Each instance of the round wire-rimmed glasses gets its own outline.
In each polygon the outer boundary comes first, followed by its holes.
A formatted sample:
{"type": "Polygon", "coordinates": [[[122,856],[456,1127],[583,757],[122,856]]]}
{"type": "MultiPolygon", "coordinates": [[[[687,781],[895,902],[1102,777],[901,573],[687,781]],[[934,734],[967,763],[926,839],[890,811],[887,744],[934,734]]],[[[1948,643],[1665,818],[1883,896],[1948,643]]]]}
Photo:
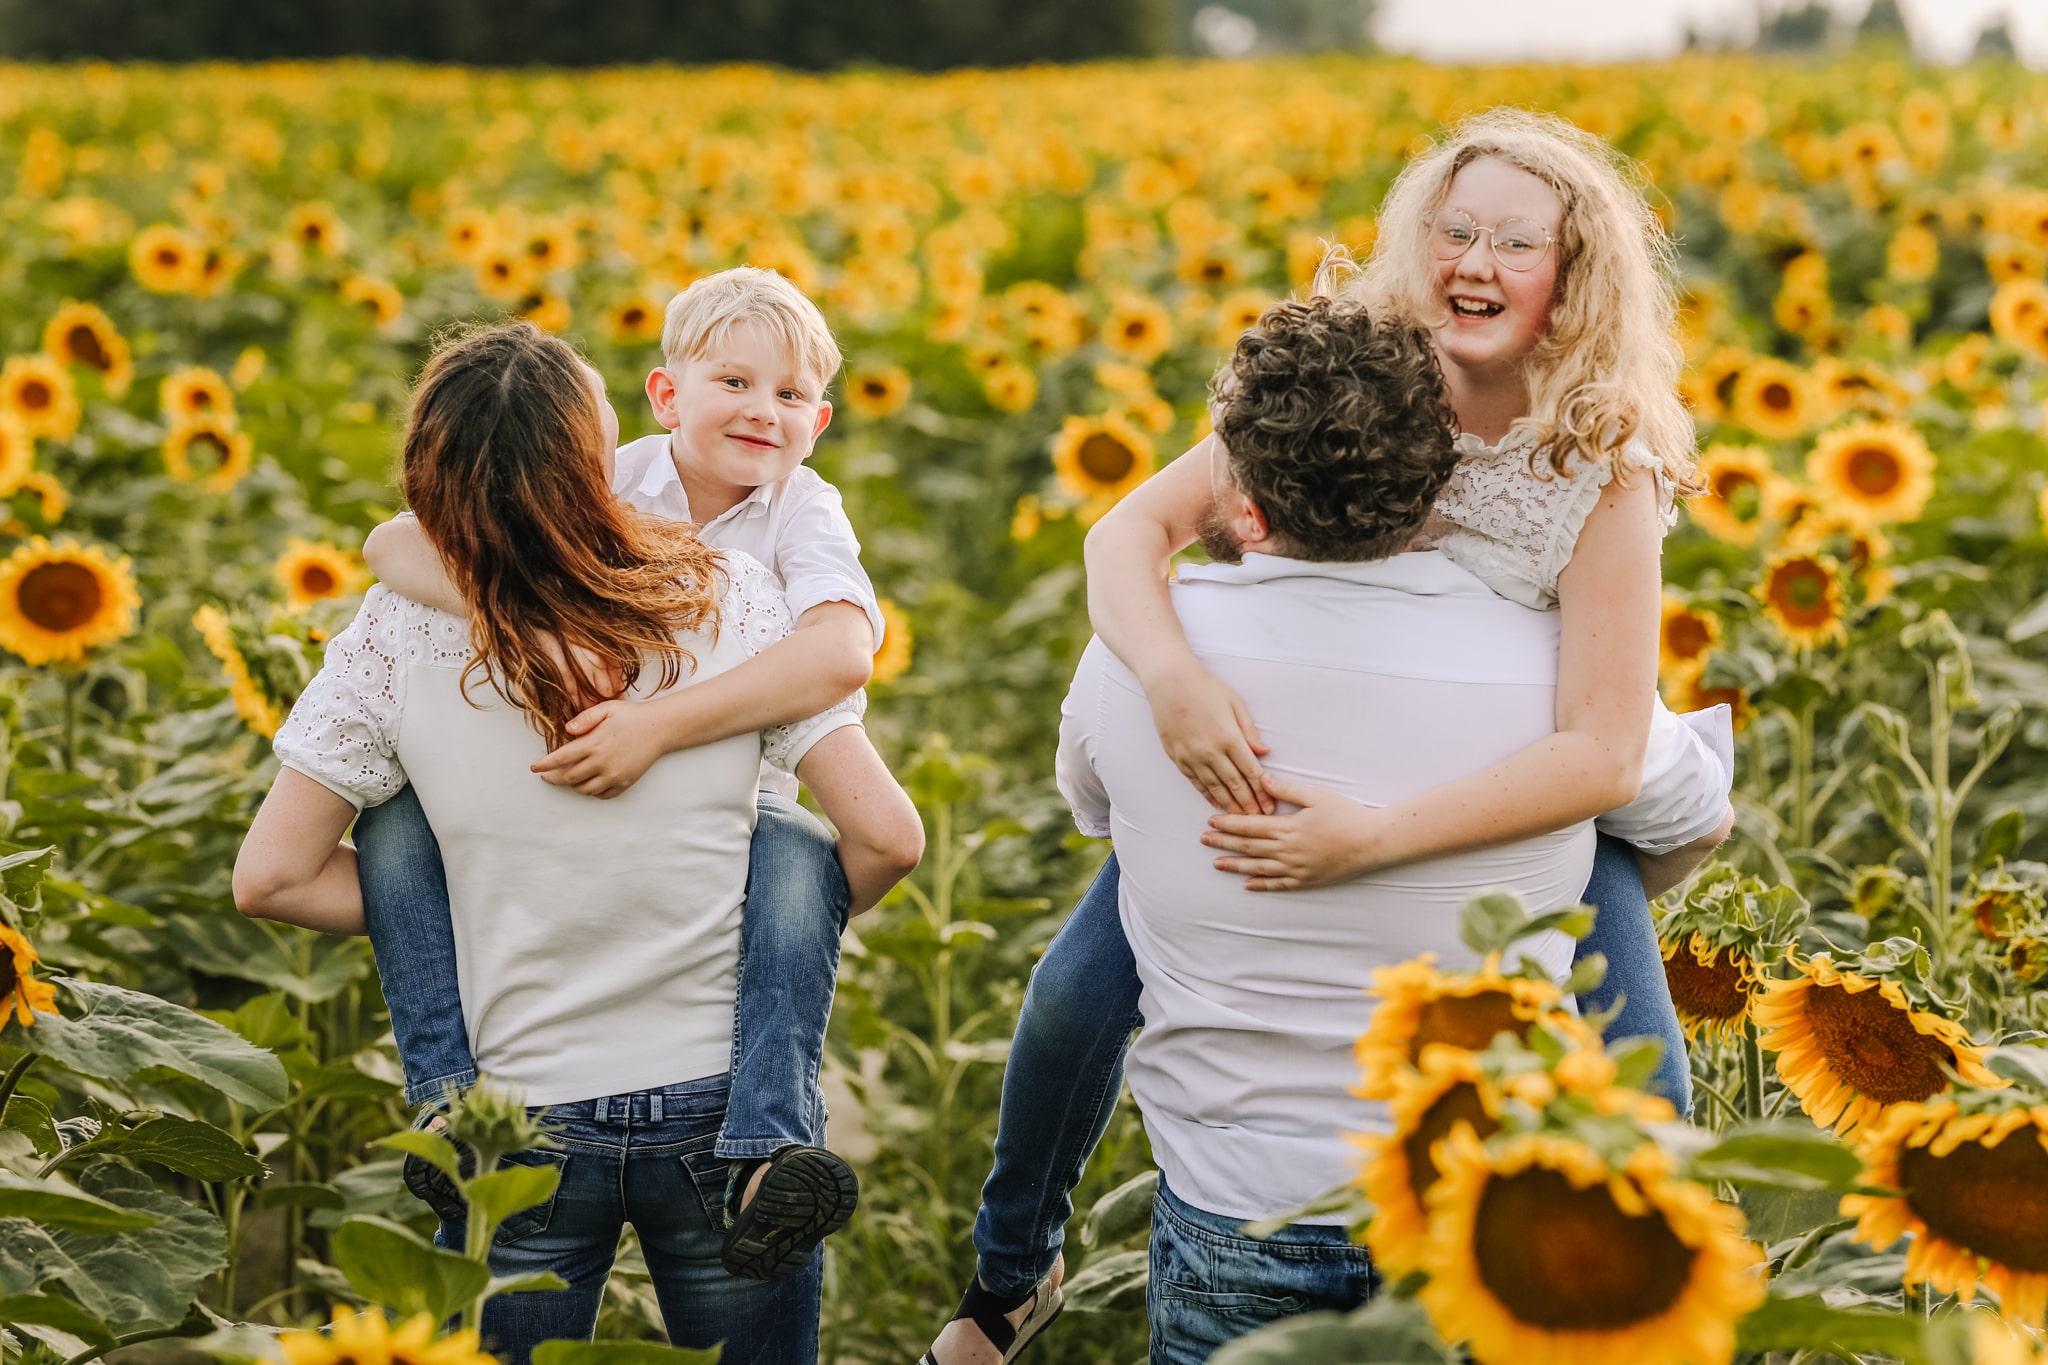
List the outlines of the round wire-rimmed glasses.
{"type": "Polygon", "coordinates": [[[1549,252],[1554,240],[1552,234],[1540,224],[1517,218],[1510,218],[1490,227],[1480,226],[1468,215],[1456,210],[1444,210],[1437,214],[1430,227],[1429,237],[1433,253],[1440,261],[1451,261],[1463,257],[1484,233],[1489,239],[1492,253],[1501,266],[1516,271],[1527,271],[1539,264],[1549,252]]]}

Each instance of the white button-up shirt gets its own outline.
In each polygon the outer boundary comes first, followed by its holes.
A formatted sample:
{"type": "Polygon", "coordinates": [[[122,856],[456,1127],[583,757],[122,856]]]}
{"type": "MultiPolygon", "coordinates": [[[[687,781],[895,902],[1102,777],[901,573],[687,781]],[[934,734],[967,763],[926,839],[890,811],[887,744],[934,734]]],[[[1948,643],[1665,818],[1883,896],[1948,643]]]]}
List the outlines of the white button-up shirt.
{"type": "MultiPolygon", "coordinates": [[[[1245,892],[1242,877],[1213,870],[1213,852],[1198,843],[1211,810],[1163,752],[1139,682],[1098,639],[1087,648],[1063,709],[1057,778],[1083,833],[1114,839],[1122,870],[1121,916],[1142,983],[1144,1026],[1126,1068],[1166,1182],[1189,1204],[1227,1217],[1260,1218],[1304,1202],[1352,1175],[1356,1154],[1341,1135],[1387,1127],[1383,1107],[1354,1098],[1353,1044],[1371,1014],[1366,992],[1373,970],[1431,952],[1449,969],[1474,963],[1456,936],[1459,909],[1477,890],[1504,885],[1539,912],[1575,902],[1588,883],[1595,841],[1591,821],[1519,842],[1384,869],[1334,886],[1281,893],[1245,892]]],[[[1264,762],[1277,776],[1334,789],[1369,805],[1387,805],[1486,768],[1554,732],[1560,617],[1506,600],[1440,554],[1420,551],[1366,564],[1313,564],[1254,554],[1241,565],[1182,567],[1171,598],[1195,655],[1244,699],[1271,751],[1264,762]]],[[[1660,797],[1683,791],[1676,822],[1718,821],[1728,786],[1717,760],[1687,732],[1686,760],[1659,768],[1660,797]]],[[[1571,939],[1554,932],[1532,938],[1525,950],[1562,980],[1574,955],[1571,939]]]]}

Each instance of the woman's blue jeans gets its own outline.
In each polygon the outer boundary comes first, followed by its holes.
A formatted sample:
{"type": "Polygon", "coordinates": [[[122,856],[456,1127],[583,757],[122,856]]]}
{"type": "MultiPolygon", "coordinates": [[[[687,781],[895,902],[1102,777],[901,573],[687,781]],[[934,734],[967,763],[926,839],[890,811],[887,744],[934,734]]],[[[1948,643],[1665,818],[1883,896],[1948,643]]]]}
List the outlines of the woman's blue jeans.
{"type": "MultiPolygon", "coordinates": [[[[751,851],[746,903],[742,917],[732,1060],[732,1101],[716,1151],[726,1159],[762,1158],[790,1145],[823,1145],[824,1111],[817,1084],[850,896],[831,836],[812,815],[790,799],[763,791],[751,851]]],[[[406,1102],[424,1104],[474,1083],[477,1072],[461,1008],[448,894],[438,842],[410,785],[390,800],[360,813],[354,830],[367,926],[406,1079],[406,1102]]]]}
{"type": "MultiPolygon", "coordinates": [[[[1125,1051],[1142,1020],[1134,959],[1123,934],[1118,907],[1119,867],[1113,854],[1032,972],[1007,1062],[991,1173],[985,1183],[974,1232],[981,1281],[996,1295],[1024,1295],[1052,1268],[1072,1211],[1070,1195],[1111,1117],[1121,1089],[1125,1051]]],[[[1584,898],[1599,910],[1593,933],[1578,945],[1578,955],[1605,954],[1609,969],[1603,987],[1580,998],[1581,1010],[1601,1010],[1626,997],[1607,1037],[1655,1036],[1665,1049],[1653,1087],[1685,1112],[1690,1110],[1690,1079],[1683,1037],[1669,993],[1651,913],[1631,849],[1603,834],[1584,898]]]]}
{"type": "MultiPolygon", "coordinates": [[[[762,1282],[730,1276],[719,1263],[728,1163],[714,1151],[727,1102],[727,1077],[720,1075],[644,1091],[530,1110],[552,1129],[552,1147],[513,1154],[509,1163],[557,1166],[562,1177],[549,1201],[506,1220],[489,1255],[492,1272],[500,1276],[552,1271],[568,1282],[568,1289],[502,1294],[486,1303],[481,1324],[485,1347],[507,1365],[527,1365],[533,1346],[551,1339],[591,1340],[623,1227],[636,1229],[669,1337],[676,1346],[703,1349],[724,1342],[723,1365],[817,1365],[823,1264],[822,1248],[788,1278],[762,1282]]],[[[443,1246],[461,1246],[464,1229],[444,1224],[438,1239],[443,1246]]]]}

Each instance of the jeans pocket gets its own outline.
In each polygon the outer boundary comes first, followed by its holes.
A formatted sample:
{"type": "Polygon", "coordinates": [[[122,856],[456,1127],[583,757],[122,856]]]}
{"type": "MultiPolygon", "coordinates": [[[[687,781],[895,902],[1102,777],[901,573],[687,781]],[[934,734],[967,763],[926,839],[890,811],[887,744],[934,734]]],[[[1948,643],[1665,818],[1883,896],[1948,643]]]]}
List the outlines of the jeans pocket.
{"type": "Polygon", "coordinates": [[[1173,1316],[1176,1304],[1216,1322],[1251,1327],[1301,1313],[1309,1306],[1306,1300],[1294,1295],[1271,1296],[1239,1291],[1222,1291],[1168,1279],[1160,1283],[1158,1293],[1163,1312],[1173,1316]]]}
{"type": "Polygon", "coordinates": [[[715,1153],[717,1134],[712,1133],[686,1143],[677,1156],[697,1193],[710,1228],[722,1232],[727,1227],[726,1202],[731,1163],[715,1153]]]}
{"type": "Polygon", "coordinates": [[[494,1238],[494,1245],[504,1245],[545,1231],[549,1225],[555,1205],[568,1175],[569,1157],[564,1151],[530,1150],[508,1154],[503,1161],[503,1166],[551,1167],[557,1171],[558,1179],[548,1196],[538,1204],[510,1215],[499,1227],[494,1238]]]}

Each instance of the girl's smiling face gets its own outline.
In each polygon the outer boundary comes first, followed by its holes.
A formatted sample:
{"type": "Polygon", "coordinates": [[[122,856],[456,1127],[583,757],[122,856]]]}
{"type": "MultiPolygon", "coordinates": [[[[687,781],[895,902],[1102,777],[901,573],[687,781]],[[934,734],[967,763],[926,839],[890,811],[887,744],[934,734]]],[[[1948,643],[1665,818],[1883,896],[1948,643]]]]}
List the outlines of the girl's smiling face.
{"type": "Polygon", "coordinates": [[[1432,258],[1449,316],[1435,336],[1443,364],[1472,373],[1520,366],[1546,333],[1558,283],[1563,207],[1555,191],[1544,180],[1499,158],[1486,157],[1462,167],[1454,177],[1438,213],[1461,215],[1485,229],[1516,219],[1535,224],[1550,234],[1552,245],[1529,270],[1504,269],[1495,254],[1491,234],[1483,231],[1467,250],[1452,260],[1432,258]]]}

